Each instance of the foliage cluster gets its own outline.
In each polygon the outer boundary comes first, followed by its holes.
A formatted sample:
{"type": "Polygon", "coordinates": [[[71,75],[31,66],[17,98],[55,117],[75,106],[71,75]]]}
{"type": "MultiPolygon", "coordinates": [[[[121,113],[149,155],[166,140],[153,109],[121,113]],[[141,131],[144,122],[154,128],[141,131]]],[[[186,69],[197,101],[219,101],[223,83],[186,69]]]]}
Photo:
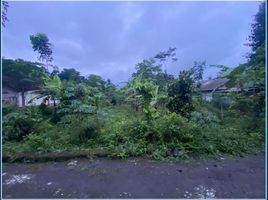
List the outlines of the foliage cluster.
{"type": "MultiPolygon", "coordinates": [[[[18,60],[3,59],[3,76],[7,80],[15,80],[8,85],[9,81],[4,84],[22,92],[26,89],[35,88],[41,94],[35,98],[45,97],[44,103],[37,107],[32,106],[19,108],[12,106],[4,106],[3,111],[3,147],[4,153],[30,152],[50,152],[78,150],[82,151],[99,149],[109,152],[110,156],[123,158],[131,156],[147,156],[157,159],[163,159],[172,157],[183,158],[206,156],[218,156],[222,154],[236,155],[253,152],[264,149],[265,139],[264,107],[265,87],[264,76],[265,50],[263,44],[263,35],[259,33],[259,29],[263,26],[261,14],[257,14],[253,32],[251,39],[252,52],[247,63],[240,65],[232,70],[222,66],[218,66],[223,70],[220,76],[228,78],[227,87],[238,86],[239,90],[228,94],[214,95],[214,102],[209,103],[201,100],[200,88],[205,62],[195,62],[193,66],[187,70],[181,71],[177,77],[167,74],[167,65],[169,61],[176,62],[175,52],[176,48],[171,48],[158,54],[154,58],[146,60],[136,65],[136,71],[124,87],[118,88],[109,80],[104,80],[101,76],[95,75],[83,76],[74,69],[53,70],[51,74],[41,64],[18,60]],[[53,101],[53,105],[46,103],[49,99],[53,101]]],[[[40,53],[40,60],[52,61],[52,51],[48,38],[41,33],[30,37],[34,50],[40,53]]],[[[261,6],[259,12],[263,12],[261,6]]]]}

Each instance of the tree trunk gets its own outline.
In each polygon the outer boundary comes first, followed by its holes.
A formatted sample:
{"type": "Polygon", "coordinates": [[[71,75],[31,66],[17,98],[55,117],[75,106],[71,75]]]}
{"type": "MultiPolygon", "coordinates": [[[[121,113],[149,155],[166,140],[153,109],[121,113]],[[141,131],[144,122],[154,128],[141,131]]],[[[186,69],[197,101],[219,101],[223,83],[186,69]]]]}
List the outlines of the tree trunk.
{"type": "Polygon", "coordinates": [[[55,108],[56,106],[56,102],[54,97],[53,99],[53,104],[55,108]]]}
{"type": "Polygon", "coordinates": [[[223,120],[223,106],[221,101],[221,120],[223,120]]]}
{"type": "Polygon", "coordinates": [[[21,94],[22,100],[22,107],[26,106],[25,105],[25,91],[23,87],[21,94]]]}

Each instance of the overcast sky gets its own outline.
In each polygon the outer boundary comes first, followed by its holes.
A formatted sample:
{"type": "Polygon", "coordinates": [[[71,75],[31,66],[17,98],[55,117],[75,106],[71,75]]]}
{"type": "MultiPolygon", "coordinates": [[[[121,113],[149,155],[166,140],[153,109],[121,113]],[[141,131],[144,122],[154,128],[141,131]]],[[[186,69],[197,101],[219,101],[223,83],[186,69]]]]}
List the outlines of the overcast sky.
{"type": "MultiPolygon", "coordinates": [[[[245,62],[245,54],[251,50],[245,44],[250,31],[250,25],[258,9],[259,2],[9,2],[8,21],[3,32],[2,43],[2,53],[5,58],[21,58],[27,60],[37,61],[37,55],[31,48],[29,36],[38,32],[45,32],[53,45],[53,63],[61,69],[73,67],[84,75],[95,73],[111,80],[116,83],[129,79],[135,68],[135,64],[140,62],[144,59],[155,56],[158,52],[166,50],[170,47],[177,47],[178,62],[168,66],[168,72],[177,75],[180,70],[189,68],[196,61],[205,61],[209,64],[220,64],[234,67],[241,63],[245,62]]],[[[215,76],[215,72],[208,70],[204,77],[215,76]]]]}

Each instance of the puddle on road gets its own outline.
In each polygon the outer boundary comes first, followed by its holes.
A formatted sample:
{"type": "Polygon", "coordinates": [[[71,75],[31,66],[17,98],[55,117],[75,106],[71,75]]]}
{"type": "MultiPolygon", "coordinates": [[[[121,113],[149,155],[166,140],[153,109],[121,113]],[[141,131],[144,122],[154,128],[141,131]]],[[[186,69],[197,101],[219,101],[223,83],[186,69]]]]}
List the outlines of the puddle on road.
{"type": "Polygon", "coordinates": [[[53,195],[54,196],[59,196],[57,195],[63,196],[64,194],[62,189],[60,188],[58,189],[57,189],[53,195]]]}
{"type": "Polygon", "coordinates": [[[76,160],[74,161],[72,161],[67,164],[69,166],[76,166],[78,161],[76,160]]]}
{"type": "Polygon", "coordinates": [[[210,199],[214,199],[215,197],[216,190],[215,189],[206,187],[202,185],[198,185],[200,186],[195,187],[193,193],[186,191],[184,195],[185,198],[193,198],[210,199]]]}
{"type": "Polygon", "coordinates": [[[53,184],[51,183],[53,182],[48,182],[47,184],[48,186],[53,184]]]}
{"type": "Polygon", "coordinates": [[[135,165],[137,165],[138,161],[136,160],[128,160],[128,162],[133,163],[135,165]]]}
{"type": "Polygon", "coordinates": [[[30,174],[22,174],[20,175],[10,175],[12,176],[3,183],[3,184],[10,185],[16,184],[20,184],[25,182],[28,181],[33,178],[34,175],[30,174]]]}
{"type": "Polygon", "coordinates": [[[125,197],[131,197],[131,194],[127,192],[124,192],[122,193],[118,196],[123,197],[127,198],[125,197]]]}
{"type": "Polygon", "coordinates": [[[72,160],[74,161],[71,161],[68,163],[67,164],[68,169],[72,170],[76,168],[78,163],[78,161],[76,160],[72,160]]]}

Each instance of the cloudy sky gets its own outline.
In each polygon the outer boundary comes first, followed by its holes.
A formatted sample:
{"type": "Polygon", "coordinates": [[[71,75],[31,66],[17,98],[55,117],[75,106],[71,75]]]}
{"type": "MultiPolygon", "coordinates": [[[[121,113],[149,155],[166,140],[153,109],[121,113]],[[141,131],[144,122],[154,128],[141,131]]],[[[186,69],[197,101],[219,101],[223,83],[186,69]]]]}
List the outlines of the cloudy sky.
{"type": "MultiPolygon", "coordinates": [[[[178,62],[168,66],[168,72],[177,75],[179,71],[191,67],[194,61],[205,61],[209,64],[220,64],[234,67],[244,62],[246,53],[250,51],[249,47],[244,45],[250,32],[250,23],[252,23],[254,14],[258,11],[259,2],[9,2],[8,21],[2,35],[2,55],[7,58],[19,58],[36,61],[38,56],[31,48],[29,36],[38,32],[45,32],[53,45],[54,64],[61,68],[74,68],[85,75],[94,73],[110,79],[116,83],[127,80],[135,70],[135,64],[140,62],[144,59],[155,56],[158,52],[166,50],[170,47],[177,47],[178,62]]],[[[215,76],[215,71],[207,70],[204,77],[215,76]]]]}

